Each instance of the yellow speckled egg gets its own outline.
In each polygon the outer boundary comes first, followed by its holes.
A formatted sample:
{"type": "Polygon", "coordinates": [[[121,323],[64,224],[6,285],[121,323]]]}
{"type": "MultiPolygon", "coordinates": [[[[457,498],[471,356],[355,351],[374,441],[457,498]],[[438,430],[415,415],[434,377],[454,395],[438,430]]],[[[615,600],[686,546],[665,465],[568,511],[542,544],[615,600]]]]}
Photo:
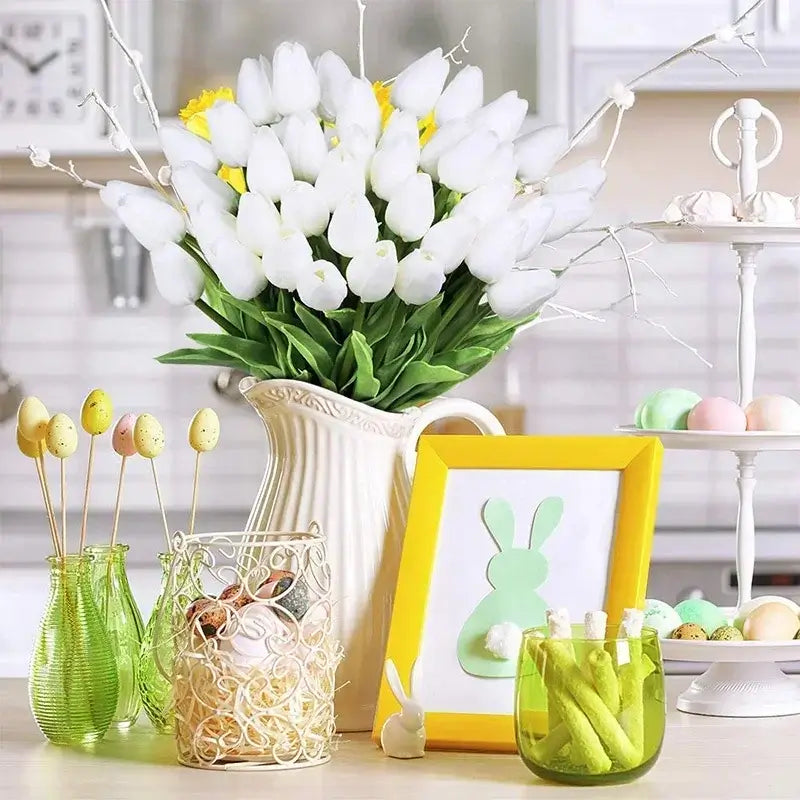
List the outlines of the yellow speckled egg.
{"type": "Polygon", "coordinates": [[[759,641],[779,641],[792,640],[800,628],[800,621],[794,612],[784,604],[774,602],[763,604],[750,613],[744,622],[742,631],[745,639],[759,641]]]}
{"type": "Polygon", "coordinates": [[[213,450],[218,443],[220,432],[220,426],[218,416],[212,408],[202,408],[195,414],[189,426],[188,437],[190,446],[197,452],[207,452],[213,450]]]}
{"type": "Polygon", "coordinates": [[[41,439],[33,442],[23,437],[19,428],[16,429],[17,445],[22,454],[30,458],[38,458],[42,450],[41,439]]]}
{"type": "Polygon", "coordinates": [[[85,399],[81,413],[81,425],[86,432],[91,435],[101,435],[110,427],[113,416],[113,405],[110,397],[103,389],[94,389],[85,399]]]}
{"type": "Polygon", "coordinates": [[[24,438],[30,441],[39,441],[45,438],[50,415],[41,400],[33,395],[24,398],[18,409],[17,422],[19,431],[24,438]]]}
{"type": "Polygon", "coordinates": [[[165,439],[162,427],[156,418],[148,413],[144,413],[137,418],[134,430],[134,441],[137,451],[141,456],[151,459],[156,457],[163,451],[165,444],[165,439]]]}
{"type": "Polygon", "coordinates": [[[47,426],[45,441],[48,451],[54,456],[60,459],[68,458],[75,453],[78,443],[78,435],[76,425],[69,416],[63,413],[57,413],[50,420],[47,426]]]}

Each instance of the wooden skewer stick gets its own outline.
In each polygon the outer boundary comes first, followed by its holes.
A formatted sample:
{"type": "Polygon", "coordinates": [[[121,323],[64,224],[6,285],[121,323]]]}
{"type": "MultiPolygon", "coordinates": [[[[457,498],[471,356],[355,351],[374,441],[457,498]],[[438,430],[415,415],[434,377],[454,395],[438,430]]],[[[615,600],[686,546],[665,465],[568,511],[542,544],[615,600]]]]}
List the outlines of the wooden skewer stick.
{"type": "Polygon", "coordinates": [[[171,553],[171,542],[165,509],[162,498],[155,463],[155,458],[150,459],[159,507],[161,512],[167,548],[167,551],[171,553]]]}
{"type": "Polygon", "coordinates": [[[196,456],[193,483],[193,488],[189,522],[188,533],[191,536],[194,530],[196,509],[198,492],[200,459],[201,451],[197,451],[196,456]]]}
{"type": "Polygon", "coordinates": [[[95,439],[96,435],[91,435],[90,442],[84,496],[79,548],[79,554],[82,554],[85,545],[87,526],[89,499],[89,490],[93,464],[95,439]]]}
{"type": "Polygon", "coordinates": [[[49,489],[47,485],[41,443],[40,446],[40,455],[34,460],[39,480],[54,549],[54,553],[56,557],[61,557],[62,554],[59,541],[57,526],[50,498],[49,489]]]}
{"type": "Polygon", "coordinates": [[[110,544],[110,550],[114,548],[116,540],[121,504],[124,476],[127,457],[123,456],[121,459],[121,463],[115,505],[110,544]]]}
{"type": "Polygon", "coordinates": [[[62,458],[60,461],[60,490],[61,512],[61,526],[62,548],[62,554],[66,554],[67,550],[66,523],[66,493],[65,470],[65,463],[66,459],[62,458]]]}

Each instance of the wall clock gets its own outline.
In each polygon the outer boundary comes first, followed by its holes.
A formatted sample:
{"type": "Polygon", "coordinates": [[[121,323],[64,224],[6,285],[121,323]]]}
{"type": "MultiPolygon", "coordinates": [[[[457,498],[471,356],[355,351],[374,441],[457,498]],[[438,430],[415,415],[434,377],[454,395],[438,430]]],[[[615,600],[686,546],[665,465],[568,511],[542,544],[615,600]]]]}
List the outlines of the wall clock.
{"type": "Polygon", "coordinates": [[[105,123],[102,115],[91,103],[78,109],[80,102],[92,88],[105,92],[105,30],[100,9],[96,0],[0,0],[0,148],[10,150],[33,142],[53,150],[80,149],[103,134],[105,123]]]}

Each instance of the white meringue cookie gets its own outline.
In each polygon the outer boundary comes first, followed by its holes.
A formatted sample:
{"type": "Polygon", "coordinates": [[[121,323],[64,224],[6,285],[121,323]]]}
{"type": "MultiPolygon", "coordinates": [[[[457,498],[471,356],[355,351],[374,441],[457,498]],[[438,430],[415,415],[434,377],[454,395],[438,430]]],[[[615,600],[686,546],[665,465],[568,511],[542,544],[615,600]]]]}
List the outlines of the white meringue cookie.
{"type": "Polygon", "coordinates": [[[697,223],[727,223],[735,221],[733,200],[727,195],[721,192],[709,190],[700,190],[689,194],[676,196],[666,209],[663,216],[664,221],[672,223],[682,222],[697,223]]]}
{"type": "Polygon", "coordinates": [[[776,192],[768,191],[759,191],[747,196],[738,206],[737,211],[739,218],[746,222],[774,224],[776,225],[796,223],[796,209],[791,199],[776,192]]]}

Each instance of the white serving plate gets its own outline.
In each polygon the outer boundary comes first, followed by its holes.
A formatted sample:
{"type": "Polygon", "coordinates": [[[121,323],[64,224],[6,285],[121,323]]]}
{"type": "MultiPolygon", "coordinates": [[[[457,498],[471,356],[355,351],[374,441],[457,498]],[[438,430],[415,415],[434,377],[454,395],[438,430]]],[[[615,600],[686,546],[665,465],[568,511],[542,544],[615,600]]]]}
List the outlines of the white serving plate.
{"type": "Polygon", "coordinates": [[[800,450],[800,432],[796,433],[776,432],[777,431],[732,433],[713,431],[681,431],[650,429],[640,429],[633,425],[621,425],[615,431],[628,435],[639,436],[654,436],[660,439],[665,448],[671,449],[729,451],[736,452],[783,451],[800,450]]]}
{"type": "Polygon", "coordinates": [[[772,642],[748,641],[708,641],[663,639],[660,643],[664,660],[710,663],[751,663],[796,661],[800,660],[800,640],[772,642]]]}
{"type": "Polygon", "coordinates": [[[711,243],[730,244],[800,245],[800,222],[793,225],[773,225],[762,223],[747,223],[691,224],[687,223],[677,224],[656,221],[634,224],[633,229],[649,233],[663,243],[711,243]]]}

